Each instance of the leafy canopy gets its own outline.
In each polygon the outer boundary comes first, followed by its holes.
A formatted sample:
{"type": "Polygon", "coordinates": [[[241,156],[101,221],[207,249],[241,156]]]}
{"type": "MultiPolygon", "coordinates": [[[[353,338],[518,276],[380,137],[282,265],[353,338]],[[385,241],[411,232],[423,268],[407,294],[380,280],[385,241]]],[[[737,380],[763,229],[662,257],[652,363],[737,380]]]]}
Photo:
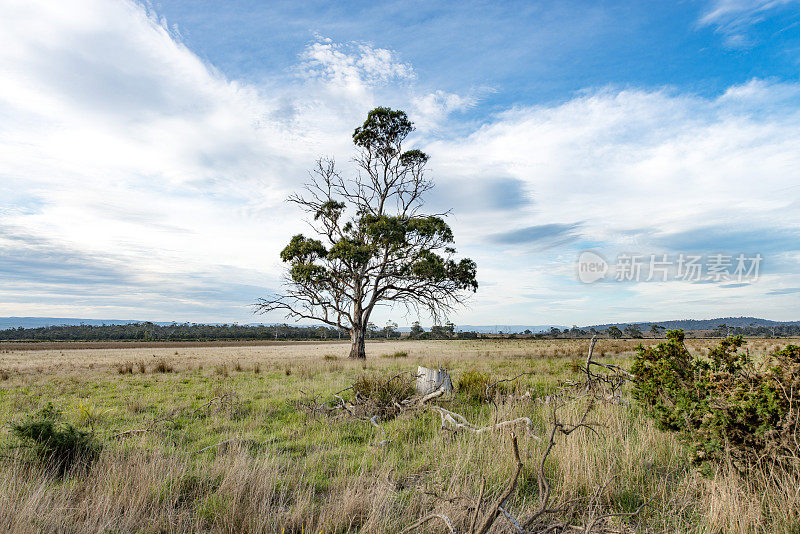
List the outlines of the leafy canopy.
{"type": "Polygon", "coordinates": [[[303,195],[294,195],[289,199],[306,211],[315,236],[295,235],[281,253],[281,259],[288,264],[286,293],[274,299],[260,301],[261,311],[284,310],[289,317],[315,319],[340,328],[364,329],[376,304],[388,301],[399,302],[410,308],[424,308],[437,319],[462,302],[462,291],[477,291],[476,264],[470,259],[455,259],[454,234],[445,219],[447,213],[421,214],[424,194],[434,186],[425,176],[424,169],[429,157],[418,149],[404,150],[403,143],[414,127],[403,111],[380,107],[370,111],[365,122],[354,131],[353,140],[358,152],[354,160],[358,171],[356,177],[345,179],[338,171],[333,160],[320,158],[303,195]]]}

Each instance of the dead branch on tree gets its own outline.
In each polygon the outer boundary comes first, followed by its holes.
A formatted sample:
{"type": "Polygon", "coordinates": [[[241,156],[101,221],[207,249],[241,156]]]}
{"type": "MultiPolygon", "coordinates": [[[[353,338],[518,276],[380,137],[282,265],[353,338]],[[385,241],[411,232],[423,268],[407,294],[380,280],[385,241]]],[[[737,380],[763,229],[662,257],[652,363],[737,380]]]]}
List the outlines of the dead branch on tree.
{"type": "Polygon", "coordinates": [[[619,366],[596,361],[593,357],[597,336],[591,338],[589,350],[584,365],[579,368],[585,374],[585,380],[580,382],[566,382],[565,385],[582,392],[583,396],[591,396],[598,400],[608,401],[618,404],[626,405],[630,404],[621,397],[621,389],[627,381],[634,377],[631,373],[619,366]],[[592,365],[609,372],[597,373],[592,371],[592,365]]]}

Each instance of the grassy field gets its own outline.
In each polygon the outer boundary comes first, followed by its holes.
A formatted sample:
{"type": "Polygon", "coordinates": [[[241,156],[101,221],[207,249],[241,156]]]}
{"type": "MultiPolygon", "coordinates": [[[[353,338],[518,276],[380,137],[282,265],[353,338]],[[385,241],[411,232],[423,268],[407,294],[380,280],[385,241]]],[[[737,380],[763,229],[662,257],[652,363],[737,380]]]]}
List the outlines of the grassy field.
{"type": "MultiPolygon", "coordinates": [[[[348,345],[336,343],[100,348],[75,349],[65,345],[36,350],[0,345],[0,417],[5,423],[21,420],[52,402],[66,421],[93,432],[104,448],[90,468],[60,477],[33,460],[29,450],[19,447],[7,423],[0,428],[3,457],[0,461],[0,529],[4,532],[251,532],[398,532],[430,512],[446,514],[455,524],[468,524],[485,478],[485,501],[499,496],[517,464],[511,452],[511,431],[517,434],[523,469],[506,509],[518,519],[525,519],[539,507],[540,493],[537,474],[547,444],[559,385],[582,377],[578,369],[589,343],[584,340],[496,340],[492,341],[403,341],[367,344],[367,362],[347,361],[348,345]],[[456,383],[471,370],[499,379],[532,372],[505,386],[496,412],[492,404],[460,392],[434,401],[478,427],[525,416],[533,420],[530,433],[522,424],[482,433],[443,431],[439,413],[425,405],[407,410],[376,425],[323,404],[363,376],[384,378],[416,371],[417,365],[449,368],[456,383]]],[[[598,401],[585,420],[593,425],[556,438],[556,444],[543,467],[553,491],[550,507],[570,510],[548,514],[549,524],[583,528],[595,521],[595,531],[638,532],[800,532],[800,478],[791,474],[752,473],[745,480],[724,467],[703,476],[689,467],[686,453],[673,436],[658,431],[634,406],[598,401]]],[[[600,339],[594,352],[600,361],[627,367],[637,341],[600,339]]],[[[564,424],[578,423],[589,399],[560,404],[556,416],[564,424]]],[[[765,355],[788,342],[751,340],[747,347],[754,355],[765,355]]],[[[715,342],[710,340],[687,340],[690,350],[702,354],[715,342]]],[[[443,532],[443,523],[430,522],[418,531],[443,532]]],[[[493,532],[515,532],[502,516],[493,532]]]]}

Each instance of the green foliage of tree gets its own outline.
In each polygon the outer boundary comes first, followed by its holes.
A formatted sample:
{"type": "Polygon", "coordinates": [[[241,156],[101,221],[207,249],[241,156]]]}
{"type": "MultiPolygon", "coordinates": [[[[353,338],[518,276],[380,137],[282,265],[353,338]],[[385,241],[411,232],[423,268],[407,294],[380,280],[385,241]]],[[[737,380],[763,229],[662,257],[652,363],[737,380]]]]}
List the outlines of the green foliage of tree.
{"type": "Polygon", "coordinates": [[[625,327],[624,333],[634,339],[643,339],[643,334],[638,326],[634,324],[630,324],[625,327]]]}
{"type": "Polygon", "coordinates": [[[691,449],[691,462],[703,465],[729,458],[737,468],[744,471],[758,463],[765,462],[784,465],[797,464],[800,457],[797,436],[798,415],[797,402],[793,397],[800,387],[800,347],[790,345],[775,354],[766,367],[758,368],[750,360],[748,353],[740,349],[746,343],[740,335],[726,338],[710,351],[707,360],[692,356],[683,344],[684,336],[682,329],[667,332],[667,341],[651,347],[638,347],[632,371],[635,376],[633,396],[660,428],[678,433],[691,449]]]}
{"type": "Polygon", "coordinates": [[[464,293],[477,290],[476,263],[469,259],[454,260],[453,234],[442,214],[424,214],[420,212],[424,194],[434,186],[424,175],[428,155],[418,149],[405,150],[402,144],[414,127],[404,112],[387,108],[370,110],[365,123],[354,131],[353,141],[358,151],[354,160],[359,172],[355,177],[346,180],[337,170],[333,160],[320,158],[303,195],[293,195],[289,200],[311,215],[311,226],[317,238],[295,235],[281,253],[281,259],[288,264],[285,293],[257,302],[260,312],[283,311],[289,318],[315,320],[351,332],[351,358],[365,358],[364,341],[372,311],[382,302],[397,302],[413,310],[425,309],[437,320],[462,302],[464,293]]]}
{"type": "Polygon", "coordinates": [[[426,332],[417,320],[412,325],[410,329],[409,337],[414,338],[420,338],[426,332]]]}
{"type": "Polygon", "coordinates": [[[390,320],[387,323],[381,331],[381,335],[387,339],[396,338],[400,338],[400,332],[396,329],[398,328],[398,324],[390,320]]]}
{"type": "Polygon", "coordinates": [[[615,326],[610,326],[607,331],[609,336],[614,339],[618,339],[623,337],[623,333],[619,328],[615,326]]]}
{"type": "Polygon", "coordinates": [[[434,325],[431,327],[430,336],[428,336],[432,339],[450,339],[455,337],[455,325],[451,322],[448,321],[445,325],[434,325]]]}

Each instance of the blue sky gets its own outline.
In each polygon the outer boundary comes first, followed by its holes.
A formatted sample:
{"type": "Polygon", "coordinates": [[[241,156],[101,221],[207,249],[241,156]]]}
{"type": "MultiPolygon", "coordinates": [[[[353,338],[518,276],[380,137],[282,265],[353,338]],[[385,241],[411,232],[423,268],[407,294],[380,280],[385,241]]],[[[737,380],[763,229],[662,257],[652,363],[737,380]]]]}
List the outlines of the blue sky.
{"type": "MultiPolygon", "coordinates": [[[[800,3],[791,0],[648,2],[211,2],[80,0],[57,2],[12,0],[0,6],[0,274],[0,315],[207,321],[281,320],[281,316],[253,317],[248,304],[280,286],[279,249],[303,226],[301,214],[285,203],[319,155],[335,156],[347,172],[351,131],[376,104],[404,108],[418,126],[413,141],[431,155],[430,172],[437,185],[428,206],[454,210],[451,219],[460,252],[478,261],[480,290],[452,319],[458,324],[580,324],[740,315],[796,320],[800,280],[800,3]],[[593,250],[613,264],[619,254],[670,258],[669,281],[603,281],[584,285],[576,274],[576,261],[583,250],[593,250]],[[673,262],[681,255],[763,257],[757,280],[682,280],[673,262]]],[[[401,309],[382,309],[374,320],[408,323],[418,318],[401,309]]]]}

